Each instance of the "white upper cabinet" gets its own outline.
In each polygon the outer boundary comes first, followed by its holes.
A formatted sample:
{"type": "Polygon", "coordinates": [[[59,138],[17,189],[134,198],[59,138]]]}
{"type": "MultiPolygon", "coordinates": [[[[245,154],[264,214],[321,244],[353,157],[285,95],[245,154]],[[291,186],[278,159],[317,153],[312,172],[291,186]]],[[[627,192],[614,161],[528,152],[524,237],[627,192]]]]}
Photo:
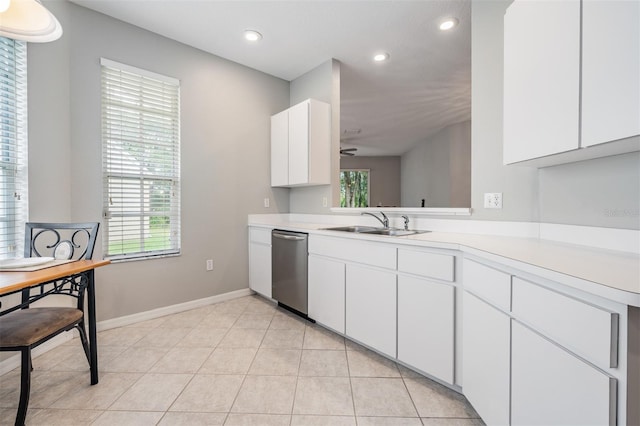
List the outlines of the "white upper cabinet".
{"type": "Polygon", "coordinates": [[[615,0],[603,1],[583,1],[582,80],[582,140],[581,146],[585,147],[629,137],[640,134],[640,2],[615,0]]]}
{"type": "Polygon", "coordinates": [[[640,7],[637,1],[601,0],[577,0],[545,1],[515,0],[506,11],[504,22],[504,163],[509,164],[534,160],[524,164],[543,166],[623,153],[638,150],[640,146],[637,140],[626,140],[589,149],[580,149],[628,138],[640,134],[640,82],[639,74],[640,38],[639,31],[640,7]]]}
{"type": "Polygon", "coordinates": [[[297,186],[305,186],[330,184],[330,162],[331,126],[330,105],[313,99],[309,99],[271,117],[271,185],[288,187],[297,186]]]}
{"type": "Polygon", "coordinates": [[[580,0],[542,1],[516,0],[507,10],[504,21],[504,160],[507,164],[549,155],[578,148],[579,114],[580,46],[580,0]]]}
{"type": "Polygon", "coordinates": [[[289,168],[289,141],[288,132],[289,112],[287,110],[271,116],[271,186],[279,186],[288,185],[289,168]]]}

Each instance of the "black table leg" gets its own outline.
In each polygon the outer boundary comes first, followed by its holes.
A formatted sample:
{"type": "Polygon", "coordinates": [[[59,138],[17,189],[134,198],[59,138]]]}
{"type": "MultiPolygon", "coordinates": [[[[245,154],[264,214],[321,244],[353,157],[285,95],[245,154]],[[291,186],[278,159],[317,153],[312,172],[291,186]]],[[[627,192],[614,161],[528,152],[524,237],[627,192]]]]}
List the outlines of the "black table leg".
{"type": "Polygon", "coordinates": [[[97,344],[96,317],[95,306],[95,288],[94,271],[93,269],[88,272],[87,302],[88,314],[89,340],[90,356],[91,384],[93,385],[98,383],[98,367],[97,344]]]}

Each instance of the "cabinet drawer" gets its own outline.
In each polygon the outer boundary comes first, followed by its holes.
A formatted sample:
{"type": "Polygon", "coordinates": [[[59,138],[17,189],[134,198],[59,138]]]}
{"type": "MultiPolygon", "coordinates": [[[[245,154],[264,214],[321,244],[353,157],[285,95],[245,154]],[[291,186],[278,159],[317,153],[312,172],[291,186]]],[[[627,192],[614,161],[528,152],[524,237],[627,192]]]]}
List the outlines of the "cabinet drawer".
{"type": "Polygon", "coordinates": [[[587,363],[517,322],[513,320],[512,327],[511,385],[511,425],[545,425],[549,426],[582,425],[617,425],[617,380],[587,363]]]}
{"type": "Polygon", "coordinates": [[[383,243],[378,243],[366,241],[360,241],[343,238],[324,237],[311,235],[309,239],[309,253],[336,258],[348,262],[348,261],[396,270],[396,248],[383,243]]]}
{"type": "Polygon", "coordinates": [[[617,367],[618,327],[619,315],[606,310],[560,294],[521,279],[514,276],[512,308],[513,315],[518,319],[527,323],[568,349],[604,368],[611,367],[617,367]],[[575,332],[581,329],[585,332],[575,332]]]}
{"type": "Polygon", "coordinates": [[[491,303],[507,311],[510,311],[511,293],[511,275],[476,262],[471,260],[465,259],[463,265],[463,274],[464,288],[491,303]]]}
{"type": "Polygon", "coordinates": [[[249,228],[249,241],[251,242],[263,244],[271,245],[271,229],[263,228],[249,228]]]}
{"type": "Polygon", "coordinates": [[[454,255],[439,254],[412,250],[398,249],[398,270],[400,271],[451,282],[454,281],[454,255]]]}

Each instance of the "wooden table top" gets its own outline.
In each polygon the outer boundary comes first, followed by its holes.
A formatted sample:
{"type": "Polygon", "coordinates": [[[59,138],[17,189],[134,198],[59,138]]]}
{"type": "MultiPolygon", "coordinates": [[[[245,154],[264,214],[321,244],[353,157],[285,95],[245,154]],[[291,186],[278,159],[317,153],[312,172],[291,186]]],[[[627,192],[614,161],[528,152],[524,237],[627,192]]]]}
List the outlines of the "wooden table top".
{"type": "Polygon", "coordinates": [[[109,264],[110,260],[79,260],[72,262],[63,264],[42,269],[35,271],[4,271],[0,272],[0,295],[11,293],[21,289],[29,287],[79,273],[109,264]]]}

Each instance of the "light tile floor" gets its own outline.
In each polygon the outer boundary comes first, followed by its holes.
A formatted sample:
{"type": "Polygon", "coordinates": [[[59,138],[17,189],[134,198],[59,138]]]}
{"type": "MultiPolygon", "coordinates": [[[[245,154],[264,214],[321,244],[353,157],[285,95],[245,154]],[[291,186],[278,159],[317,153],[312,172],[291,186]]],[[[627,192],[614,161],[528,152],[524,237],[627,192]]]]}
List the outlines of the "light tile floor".
{"type": "MultiPolygon", "coordinates": [[[[335,334],[292,315],[258,296],[250,296],[98,333],[100,383],[90,387],[87,363],[78,340],[74,339],[34,359],[31,395],[27,425],[332,425],[483,425],[482,421],[464,397],[428,379],[335,334]]],[[[18,399],[19,373],[17,369],[0,377],[0,425],[13,425],[18,399]]]]}

